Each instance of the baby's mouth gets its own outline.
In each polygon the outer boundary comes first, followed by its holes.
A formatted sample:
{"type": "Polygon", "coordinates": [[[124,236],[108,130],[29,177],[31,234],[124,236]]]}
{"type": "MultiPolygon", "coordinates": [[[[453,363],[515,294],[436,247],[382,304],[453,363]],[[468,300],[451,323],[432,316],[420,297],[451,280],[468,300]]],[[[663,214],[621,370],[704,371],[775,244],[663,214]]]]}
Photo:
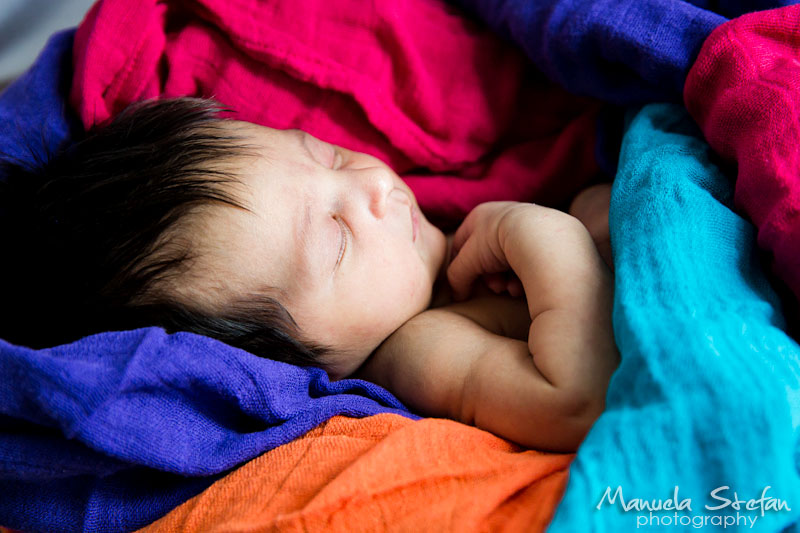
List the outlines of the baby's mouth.
{"type": "Polygon", "coordinates": [[[412,241],[416,242],[419,234],[420,226],[420,214],[413,196],[403,189],[396,186],[392,193],[397,192],[401,194],[405,204],[406,202],[409,208],[412,241]]]}

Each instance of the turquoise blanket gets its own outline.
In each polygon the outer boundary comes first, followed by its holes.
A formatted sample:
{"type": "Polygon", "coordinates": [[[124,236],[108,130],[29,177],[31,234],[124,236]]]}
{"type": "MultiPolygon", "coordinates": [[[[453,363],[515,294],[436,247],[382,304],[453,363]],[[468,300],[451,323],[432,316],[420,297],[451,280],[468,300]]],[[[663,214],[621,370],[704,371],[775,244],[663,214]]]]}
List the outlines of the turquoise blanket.
{"type": "Polygon", "coordinates": [[[800,531],[795,524],[800,516],[800,478],[797,467],[800,414],[800,348],[783,330],[785,324],[777,295],[765,277],[757,252],[754,227],[732,210],[733,182],[716,167],[712,153],[684,109],[671,104],[645,106],[630,122],[625,135],[611,201],[610,222],[616,272],[614,327],[622,361],[609,386],[606,410],[579,449],[563,501],[557,511],[549,531],[562,532],[672,531],[707,530],[800,531]]]}

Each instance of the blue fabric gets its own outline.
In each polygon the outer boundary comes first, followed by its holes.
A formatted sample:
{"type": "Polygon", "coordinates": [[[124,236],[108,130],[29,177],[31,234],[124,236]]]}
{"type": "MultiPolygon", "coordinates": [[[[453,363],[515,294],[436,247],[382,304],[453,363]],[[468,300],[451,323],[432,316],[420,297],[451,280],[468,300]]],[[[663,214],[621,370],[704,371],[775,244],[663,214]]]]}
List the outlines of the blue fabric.
{"type": "Polygon", "coordinates": [[[789,5],[797,4],[799,0],[685,0],[689,3],[707,10],[711,10],[728,18],[734,18],[750,12],[772,9],[789,5]]]}
{"type": "MultiPolygon", "coordinates": [[[[637,515],[649,518],[648,512],[623,511],[618,500],[598,507],[607,488],[621,487],[625,499],[670,499],[677,485],[680,500],[691,498],[691,509],[677,513],[691,518],[713,513],[703,506],[723,504],[709,495],[717,487],[731,487],[718,495],[732,499],[734,490],[742,500],[757,499],[768,485],[767,497],[784,499],[792,511],[739,511],[741,516],[756,517],[755,531],[779,531],[800,518],[800,480],[796,461],[800,431],[800,348],[782,329],[785,325],[777,296],[763,273],[757,250],[754,227],[732,211],[733,183],[713,164],[711,151],[685,111],[674,104],[654,104],[644,108],[630,123],[625,135],[611,201],[610,226],[616,271],[614,331],[621,354],[621,365],[612,378],[607,396],[607,408],[582,444],[573,463],[565,496],[556,513],[549,531],[571,533],[575,531],[615,532],[637,530],[637,515]]],[[[736,510],[730,506],[718,511],[736,517],[736,510]]],[[[653,514],[672,517],[674,511],[653,514]]],[[[665,530],[650,523],[650,530],[665,530]]],[[[740,521],[738,530],[747,530],[740,521]]]]}
{"type": "Polygon", "coordinates": [[[66,101],[72,79],[72,46],[75,30],[71,29],[53,35],[33,66],[0,94],[0,153],[24,161],[31,161],[33,157],[40,157],[56,148],[80,128],[78,118],[68,108],[66,101]]]}
{"type": "Polygon", "coordinates": [[[551,79],[573,93],[591,96],[620,105],[627,105],[660,101],[681,102],[684,81],[705,39],[712,30],[728,19],[708,9],[710,4],[727,16],[736,16],[745,12],[797,3],[798,0],[753,0],[713,2],[698,0],[688,2],[677,0],[450,0],[481,18],[493,29],[520,46],[537,67],[551,79]]]}
{"type": "MultiPolygon", "coordinates": [[[[378,386],[354,379],[331,383],[320,369],[304,369],[257,357],[208,338],[190,334],[167,335],[160,329],[150,328],[124,332],[105,333],[52,349],[32,350],[0,341],[0,525],[29,531],[127,531],[146,525],[199,492],[226,472],[266,451],[297,438],[334,415],[361,417],[386,412],[412,416],[395,398],[378,386]]],[[[72,30],[53,37],[33,68],[0,95],[0,152],[28,162],[67,141],[78,125],[65,103],[71,80],[72,30]]]]}

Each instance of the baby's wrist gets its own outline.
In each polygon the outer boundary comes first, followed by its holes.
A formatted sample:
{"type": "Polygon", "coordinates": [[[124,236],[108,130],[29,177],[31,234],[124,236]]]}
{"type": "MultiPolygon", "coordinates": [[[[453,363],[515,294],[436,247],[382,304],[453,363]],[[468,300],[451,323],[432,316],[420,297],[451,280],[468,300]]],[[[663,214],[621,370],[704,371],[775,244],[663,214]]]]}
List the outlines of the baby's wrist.
{"type": "Polygon", "coordinates": [[[533,204],[519,203],[508,209],[503,215],[498,224],[498,238],[499,244],[511,267],[516,271],[516,263],[523,267],[529,255],[543,251],[545,247],[553,243],[553,239],[557,234],[572,233],[576,227],[581,226],[579,221],[566,213],[550,208],[533,204]],[[514,261],[514,257],[521,258],[523,262],[514,261]]]}
{"type": "Polygon", "coordinates": [[[508,264],[520,280],[526,295],[536,294],[543,303],[548,299],[554,305],[564,294],[574,294],[580,288],[590,292],[594,291],[598,276],[606,269],[598,254],[587,230],[577,218],[555,209],[529,204],[526,208],[515,209],[505,216],[499,228],[500,242],[508,264]]]}
{"type": "Polygon", "coordinates": [[[497,228],[498,241],[503,252],[508,252],[511,244],[520,239],[520,233],[524,233],[528,225],[536,216],[535,209],[535,204],[519,203],[515,203],[507,208],[499,220],[497,228]]]}

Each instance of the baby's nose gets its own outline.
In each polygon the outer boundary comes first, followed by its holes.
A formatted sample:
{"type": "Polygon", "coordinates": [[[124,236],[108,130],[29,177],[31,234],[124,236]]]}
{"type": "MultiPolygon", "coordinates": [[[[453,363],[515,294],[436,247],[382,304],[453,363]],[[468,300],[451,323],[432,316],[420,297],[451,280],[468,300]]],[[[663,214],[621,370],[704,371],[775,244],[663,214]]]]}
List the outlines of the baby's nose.
{"type": "Polygon", "coordinates": [[[364,187],[368,195],[370,211],[377,218],[382,218],[386,215],[388,197],[394,188],[394,181],[391,172],[387,169],[380,167],[373,167],[361,170],[364,187]]]}

